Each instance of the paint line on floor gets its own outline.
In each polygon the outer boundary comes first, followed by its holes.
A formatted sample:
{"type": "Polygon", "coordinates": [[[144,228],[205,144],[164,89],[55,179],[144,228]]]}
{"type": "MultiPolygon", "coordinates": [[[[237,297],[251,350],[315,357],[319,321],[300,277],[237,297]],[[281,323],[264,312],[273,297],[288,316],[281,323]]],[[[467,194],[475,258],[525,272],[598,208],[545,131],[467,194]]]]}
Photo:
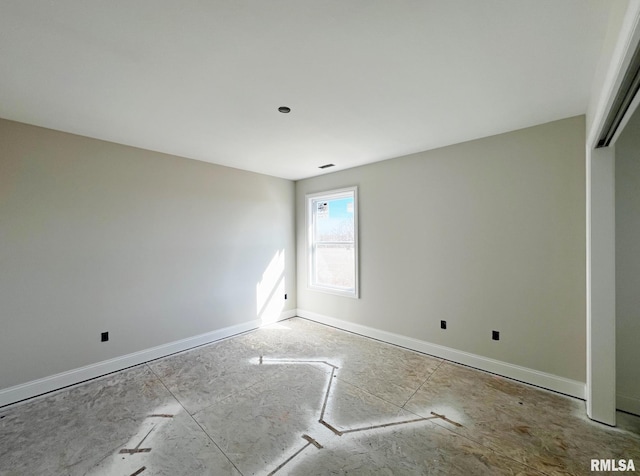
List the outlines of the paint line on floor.
{"type": "Polygon", "coordinates": [[[271,476],[280,470],[287,464],[290,462],[307,448],[312,445],[319,449],[324,448],[316,440],[306,434],[301,437],[307,441],[307,442],[303,447],[298,450],[277,467],[266,476],[271,476]]]}
{"type": "Polygon", "coordinates": [[[463,427],[463,425],[459,423],[449,419],[444,415],[440,415],[432,411],[430,413],[436,417],[441,419],[457,427],[463,427]]]}
{"type": "Polygon", "coordinates": [[[320,423],[331,431],[338,436],[342,436],[343,432],[337,429],[327,422],[323,420],[319,420],[319,424],[320,423]]]}
{"type": "Polygon", "coordinates": [[[133,449],[122,449],[118,452],[121,454],[131,454],[129,455],[140,453],[147,453],[151,451],[151,448],[137,448],[133,449]]]}
{"type": "Polygon", "coordinates": [[[302,438],[306,440],[310,443],[317,447],[319,449],[323,448],[324,447],[313,438],[308,435],[304,434],[303,436],[302,434],[302,438]]]}
{"type": "MultiPolygon", "coordinates": [[[[391,422],[380,424],[343,430],[339,430],[324,419],[335,376],[335,372],[338,367],[326,361],[310,360],[300,360],[266,359],[261,355],[258,360],[260,364],[268,363],[281,364],[300,364],[319,363],[324,364],[330,367],[331,371],[325,393],[320,415],[318,422],[327,428],[338,437],[348,433],[353,433],[415,423],[426,421],[438,418],[442,419],[456,426],[463,426],[458,423],[451,420],[442,415],[431,412],[433,416],[429,417],[423,417],[395,422],[391,422]]],[[[316,446],[316,448],[321,449],[322,445],[308,435],[301,435],[308,443],[293,454],[271,472],[268,476],[273,475],[300,454],[310,445],[316,446]]]]}
{"type": "Polygon", "coordinates": [[[323,403],[319,420],[320,422],[324,421],[324,416],[326,409],[331,388],[335,372],[335,368],[333,368],[330,376],[328,385],[326,390],[324,399],[323,403]]]}
{"type": "Polygon", "coordinates": [[[271,359],[260,356],[258,360],[258,364],[266,364],[264,363],[277,364],[287,363],[296,364],[323,364],[338,370],[339,367],[336,365],[324,360],[315,360],[311,359],[307,360],[303,359],[298,360],[296,359],[271,359]]]}
{"type": "Polygon", "coordinates": [[[139,448],[142,444],[155,428],[155,424],[138,444],[135,448],[131,449],[122,449],[118,452],[121,454],[130,454],[143,453],[147,453],[151,451],[151,448],[139,448]]]}
{"type": "Polygon", "coordinates": [[[352,429],[345,430],[340,433],[343,434],[359,432],[363,431],[376,429],[389,427],[393,426],[402,425],[418,422],[425,421],[433,419],[438,417],[424,417],[420,418],[397,422],[393,422],[382,424],[352,429]]]}

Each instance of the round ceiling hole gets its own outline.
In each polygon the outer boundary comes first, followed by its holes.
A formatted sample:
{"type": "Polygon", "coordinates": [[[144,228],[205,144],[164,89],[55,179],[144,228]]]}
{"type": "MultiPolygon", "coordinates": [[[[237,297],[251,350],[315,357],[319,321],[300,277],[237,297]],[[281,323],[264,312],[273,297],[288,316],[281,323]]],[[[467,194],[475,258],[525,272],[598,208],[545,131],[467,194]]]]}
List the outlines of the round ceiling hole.
{"type": "Polygon", "coordinates": [[[292,110],[288,107],[286,106],[282,106],[278,108],[278,111],[282,113],[288,113],[292,110]]]}

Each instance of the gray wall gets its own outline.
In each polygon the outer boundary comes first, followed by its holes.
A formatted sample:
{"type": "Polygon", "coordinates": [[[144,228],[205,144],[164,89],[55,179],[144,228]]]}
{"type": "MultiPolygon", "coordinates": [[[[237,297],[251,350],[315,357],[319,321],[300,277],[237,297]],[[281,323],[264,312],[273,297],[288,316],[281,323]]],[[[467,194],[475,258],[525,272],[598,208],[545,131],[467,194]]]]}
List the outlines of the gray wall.
{"type": "Polygon", "coordinates": [[[582,116],[296,182],[298,256],[305,256],[304,196],[308,193],[353,185],[359,186],[360,299],[345,298],[306,289],[306,260],[298,259],[298,308],[584,382],[585,378],[585,120],[582,116]],[[492,329],[501,331],[501,341],[491,341],[492,329]],[[440,319],[448,320],[448,331],[439,330],[440,319]]]}
{"type": "Polygon", "coordinates": [[[616,285],[616,381],[618,404],[623,409],[640,414],[640,111],[636,111],[615,146],[616,154],[616,285]]]}
{"type": "Polygon", "coordinates": [[[294,182],[16,123],[0,119],[0,389],[92,363],[256,319],[258,315],[255,289],[276,252],[284,252],[288,301],[281,300],[286,309],[295,309],[294,182]],[[99,343],[100,331],[110,331],[110,343],[99,343]]]}

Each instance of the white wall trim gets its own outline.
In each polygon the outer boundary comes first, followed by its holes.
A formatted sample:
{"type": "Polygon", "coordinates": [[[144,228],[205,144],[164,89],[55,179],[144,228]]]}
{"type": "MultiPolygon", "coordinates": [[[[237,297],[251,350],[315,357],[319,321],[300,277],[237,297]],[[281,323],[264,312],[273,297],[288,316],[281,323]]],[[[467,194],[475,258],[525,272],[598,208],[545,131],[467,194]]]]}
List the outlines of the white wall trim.
{"type": "MultiPolygon", "coordinates": [[[[587,133],[587,147],[591,149],[595,148],[608,114],[612,107],[614,101],[630,63],[636,46],[640,40],[640,0],[630,0],[618,36],[602,88],[595,107],[594,118],[587,133]]],[[[614,140],[611,145],[616,145],[614,140]]]]}
{"type": "Polygon", "coordinates": [[[455,362],[500,375],[540,387],[582,399],[585,399],[585,383],[538,371],[440,345],[342,320],[308,311],[299,308],[296,314],[300,317],[393,344],[455,362]]]}
{"type": "Polygon", "coordinates": [[[618,393],[616,399],[616,407],[620,410],[640,416],[640,399],[630,396],[622,395],[618,393]]]}
{"type": "Polygon", "coordinates": [[[607,71],[605,80],[596,103],[594,118],[587,133],[586,154],[586,235],[587,255],[586,259],[587,355],[587,414],[591,419],[615,426],[616,395],[615,380],[615,179],[614,171],[615,159],[613,148],[595,149],[600,134],[640,38],[640,0],[630,0],[607,71]]]}
{"type": "MultiPolygon", "coordinates": [[[[107,360],[88,365],[0,390],[0,407],[14,403],[108,374],[117,371],[209,343],[255,329],[262,325],[262,320],[254,320],[183,339],[107,360]]],[[[287,319],[296,316],[295,310],[281,312],[279,320],[287,319]]]]}

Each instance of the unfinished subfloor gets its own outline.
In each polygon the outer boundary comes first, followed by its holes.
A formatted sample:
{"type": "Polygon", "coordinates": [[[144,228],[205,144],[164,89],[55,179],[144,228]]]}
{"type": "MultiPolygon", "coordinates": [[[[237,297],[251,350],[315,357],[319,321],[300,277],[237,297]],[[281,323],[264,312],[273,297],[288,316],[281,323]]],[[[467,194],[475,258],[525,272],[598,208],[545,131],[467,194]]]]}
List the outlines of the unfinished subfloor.
{"type": "Polygon", "coordinates": [[[430,474],[457,475],[490,474],[589,474],[591,459],[632,459],[640,470],[640,418],[619,413],[619,428],[610,428],[587,420],[584,402],[295,317],[265,328],[125,370],[27,402],[0,409],[0,475],[261,475],[360,474],[407,475],[430,474]]]}

